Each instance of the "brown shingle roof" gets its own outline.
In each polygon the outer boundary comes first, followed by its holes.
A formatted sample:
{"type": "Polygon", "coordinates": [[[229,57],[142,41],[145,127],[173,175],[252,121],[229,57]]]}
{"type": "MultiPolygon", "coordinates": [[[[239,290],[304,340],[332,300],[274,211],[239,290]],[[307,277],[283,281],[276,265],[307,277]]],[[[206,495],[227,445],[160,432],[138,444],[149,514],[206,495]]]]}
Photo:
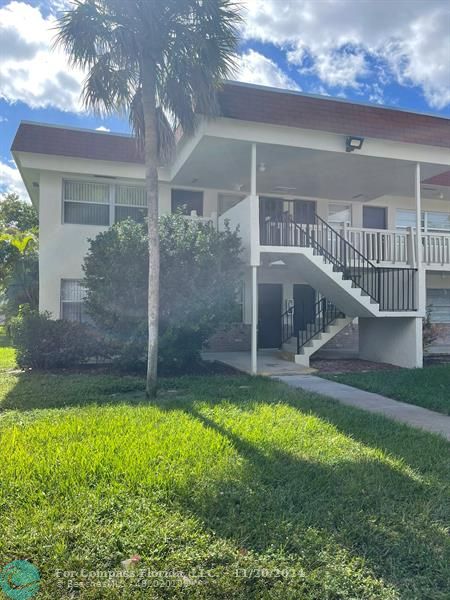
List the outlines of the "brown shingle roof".
{"type": "Polygon", "coordinates": [[[363,105],[329,98],[322,98],[284,90],[278,90],[233,82],[225,85],[220,95],[220,103],[223,116],[235,119],[278,125],[325,131],[347,135],[357,135],[411,143],[438,146],[450,149],[450,119],[381,107],[363,105]]]}
{"type": "Polygon", "coordinates": [[[11,150],[43,154],[99,160],[133,163],[143,163],[143,158],[137,147],[136,141],[133,137],[94,131],[59,127],[27,122],[21,122],[13,142],[11,150]]]}
{"type": "MultiPolygon", "coordinates": [[[[450,119],[373,106],[368,106],[326,98],[314,97],[292,92],[231,82],[224,85],[219,97],[222,116],[234,119],[332,132],[347,135],[356,135],[450,148],[450,119]]],[[[134,137],[95,131],[67,128],[27,122],[21,122],[12,145],[12,150],[52,155],[130,163],[144,163],[134,137]]]]}

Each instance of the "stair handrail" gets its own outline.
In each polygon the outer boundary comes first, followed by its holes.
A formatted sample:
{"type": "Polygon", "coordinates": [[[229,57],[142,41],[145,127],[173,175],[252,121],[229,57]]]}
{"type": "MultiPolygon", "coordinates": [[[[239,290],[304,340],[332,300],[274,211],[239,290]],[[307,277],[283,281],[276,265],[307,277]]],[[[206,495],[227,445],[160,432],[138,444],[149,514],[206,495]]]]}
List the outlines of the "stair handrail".
{"type": "Polygon", "coordinates": [[[307,329],[297,331],[297,354],[300,354],[300,349],[306,345],[311,340],[320,333],[325,333],[327,327],[333,323],[337,318],[345,318],[345,314],[341,311],[331,302],[324,297],[323,297],[315,302],[314,307],[313,319],[310,323],[305,323],[307,329]],[[308,330],[308,325],[315,325],[308,330]]]}
{"type": "MultiPolygon", "coordinates": [[[[266,228],[263,232],[263,242],[272,245],[307,247],[313,248],[328,262],[339,268],[345,279],[350,280],[378,304],[381,310],[416,310],[415,297],[415,278],[416,268],[400,267],[379,267],[366,257],[337,231],[316,213],[313,223],[301,224],[294,220],[291,214],[283,214],[281,219],[268,219],[265,224],[266,228]],[[397,286],[402,285],[402,308],[396,307],[395,302],[395,295],[391,291],[390,284],[394,284],[395,275],[397,275],[397,286]],[[280,226],[275,232],[269,227],[272,223],[280,226]],[[351,255],[353,259],[353,265],[348,261],[351,255]],[[389,306],[394,299],[394,307],[389,306]],[[403,290],[406,283],[406,292],[403,290]],[[331,251],[336,250],[336,255],[331,251]]],[[[400,293],[396,301],[400,304],[400,293]]]]}
{"type": "Polygon", "coordinates": [[[294,336],[295,331],[294,328],[294,305],[289,305],[286,309],[281,315],[281,345],[285,343],[289,339],[294,336]]]}

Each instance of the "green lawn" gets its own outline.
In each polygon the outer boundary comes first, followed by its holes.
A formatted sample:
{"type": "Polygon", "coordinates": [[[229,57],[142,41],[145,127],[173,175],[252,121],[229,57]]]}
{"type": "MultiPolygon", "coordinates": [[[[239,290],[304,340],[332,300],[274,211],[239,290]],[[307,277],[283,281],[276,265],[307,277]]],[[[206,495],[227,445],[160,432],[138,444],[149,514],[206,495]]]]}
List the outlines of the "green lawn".
{"type": "Polygon", "coordinates": [[[170,598],[203,599],[369,600],[374,599],[445,600],[450,588],[450,489],[449,445],[440,438],[260,378],[238,377],[195,377],[164,380],[157,403],[144,402],[142,379],[95,375],[16,374],[0,373],[0,440],[1,456],[0,499],[0,566],[16,558],[30,558],[41,571],[42,587],[38,599],[149,599],[170,598]],[[141,556],[140,568],[127,578],[107,577],[107,572],[119,573],[120,562],[136,553],[141,556]]]}
{"type": "Polygon", "coordinates": [[[326,374],[327,378],[372,392],[380,393],[389,397],[420,406],[445,414],[450,416],[450,363],[449,365],[428,367],[423,369],[410,370],[404,369],[392,371],[383,371],[363,373],[353,373],[334,375],[326,374]]]}
{"type": "Polygon", "coordinates": [[[0,325],[0,373],[5,370],[15,368],[15,351],[10,345],[9,340],[6,335],[4,327],[0,325]]]}

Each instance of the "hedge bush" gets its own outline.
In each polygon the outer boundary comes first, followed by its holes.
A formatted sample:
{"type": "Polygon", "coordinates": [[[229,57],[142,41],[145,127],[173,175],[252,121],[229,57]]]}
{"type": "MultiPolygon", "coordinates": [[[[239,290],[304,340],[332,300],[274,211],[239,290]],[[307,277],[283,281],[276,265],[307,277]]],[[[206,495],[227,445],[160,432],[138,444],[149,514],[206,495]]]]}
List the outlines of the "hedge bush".
{"type": "Polygon", "coordinates": [[[13,345],[17,351],[17,361],[19,366],[23,368],[48,369],[72,367],[85,362],[92,357],[99,354],[101,345],[93,330],[84,324],[61,320],[52,320],[48,312],[40,312],[32,309],[27,305],[22,305],[19,310],[18,316],[11,320],[11,333],[13,345]]]}

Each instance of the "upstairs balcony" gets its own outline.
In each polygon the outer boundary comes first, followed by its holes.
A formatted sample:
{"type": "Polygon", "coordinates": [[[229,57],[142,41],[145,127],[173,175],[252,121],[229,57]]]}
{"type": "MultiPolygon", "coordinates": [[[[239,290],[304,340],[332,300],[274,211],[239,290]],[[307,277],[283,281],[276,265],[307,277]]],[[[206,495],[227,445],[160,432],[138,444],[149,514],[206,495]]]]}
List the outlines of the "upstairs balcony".
{"type": "MultiPolygon", "coordinates": [[[[295,211],[295,201],[285,200],[284,205],[287,209],[280,212],[268,211],[264,207],[259,196],[248,196],[218,218],[220,228],[227,222],[233,227],[238,226],[243,240],[244,253],[249,259],[251,249],[280,252],[284,248],[300,246],[298,225],[313,238],[318,236],[315,212],[306,210],[301,214],[295,211]]],[[[329,239],[329,244],[339,244],[344,240],[366,259],[381,267],[415,267],[417,263],[416,250],[416,233],[414,228],[410,227],[399,229],[385,229],[354,227],[346,224],[331,223],[332,229],[338,233],[333,242],[329,239]]],[[[425,268],[431,270],[450,270],[450,232],[421,231],[422,263],[425,268]]],[[[329,248],[337,256],[342,251],[338,246],[329,248]]]]}

